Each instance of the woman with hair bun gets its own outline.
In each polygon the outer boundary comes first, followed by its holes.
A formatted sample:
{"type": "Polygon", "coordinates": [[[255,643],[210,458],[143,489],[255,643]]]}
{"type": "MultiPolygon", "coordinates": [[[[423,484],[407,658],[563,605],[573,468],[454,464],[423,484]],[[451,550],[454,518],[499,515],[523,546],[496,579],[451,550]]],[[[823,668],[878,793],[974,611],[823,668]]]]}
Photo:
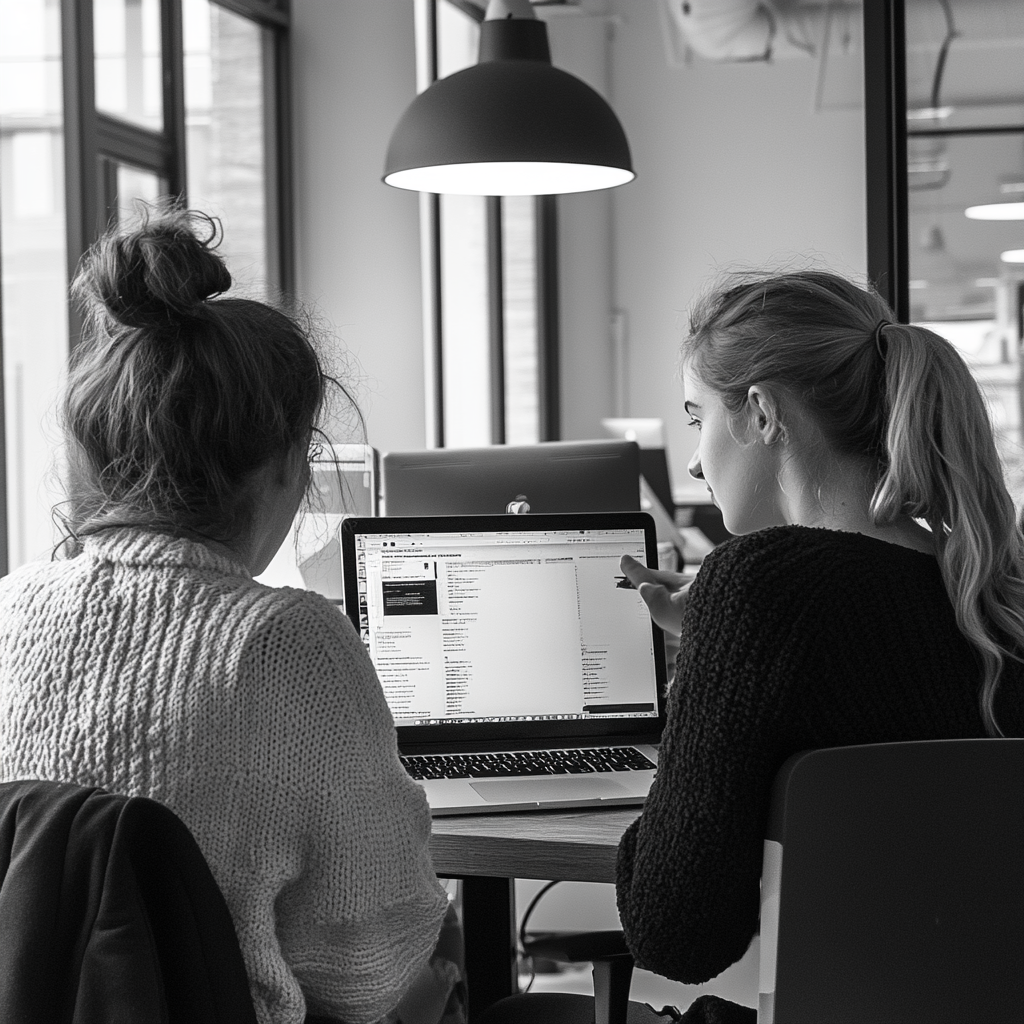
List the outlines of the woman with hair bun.
{"type": "MultiPolygon", "coordinates": [[[[776,275],[746,275],[698,302],[681,353],[686,408],[700,439],[688,471],[707,485],[733,538],[707,556],[694,580],[650,570],[626,556],[622,564],[660,625],[681,638],[656,780],[640,817],[625,833],[619,849],[616,896],[626,937],[639,965],[686,983],[705,982],[742,957],[757,930],[762,852],[774,776],[788,757],[804,749],[879,742],[1024,734],[1024,537],[1002,474],[983,398],[961,357],[947,341],[924,328],[902,325],[878,296],[828,272],[809,271],[776,275]]],[[[754,1021],[754,1011],[705,995],[687,1012],[686,1021],[754,1021]]]]}
{"type": "Polygon", "coordinates": [[[214,247],[215,224],[203,215],[179,211],[156,214],[134,229],[106,233],[85,256],[72,289],[85,314],[81,343],[73,351],[62,412],[67,448],[69,557],[27,565],[0,581],[0,781],[45,778],[153,798],[173,808],[195,835],[232,912],[260,1024],[298,1024],[314,1017],[366,1023],[390,1014],[413,984],[424,993],[427,978],[455,985],[456,966],[430,960],[448,905],[427,853],[431,821],[422,791],[400,766],[391,716],[367,653],[346,616],[316,593],[255,583],[285,538],[311,478],[307,456],[332,384],[301,322],[262,302],[226,297],[232,278],[214,247]]]}

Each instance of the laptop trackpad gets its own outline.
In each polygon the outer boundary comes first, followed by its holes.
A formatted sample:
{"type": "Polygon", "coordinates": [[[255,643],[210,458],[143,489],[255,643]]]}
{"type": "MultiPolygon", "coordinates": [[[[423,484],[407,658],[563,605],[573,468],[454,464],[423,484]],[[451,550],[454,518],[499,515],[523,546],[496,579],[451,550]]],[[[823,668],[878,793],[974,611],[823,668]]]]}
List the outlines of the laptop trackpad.
{"type": "Polygon", "coordinates": [[[542,779],[518,780],[499,780],[470,783],[471,787],[484,799],[489,802],[514,803],[525,801],[552,801],[611,798],[626,795],[630,792],[625,787],[610,779],[599,779],[590,777],[557,779],[549,777],[542,779]]]}

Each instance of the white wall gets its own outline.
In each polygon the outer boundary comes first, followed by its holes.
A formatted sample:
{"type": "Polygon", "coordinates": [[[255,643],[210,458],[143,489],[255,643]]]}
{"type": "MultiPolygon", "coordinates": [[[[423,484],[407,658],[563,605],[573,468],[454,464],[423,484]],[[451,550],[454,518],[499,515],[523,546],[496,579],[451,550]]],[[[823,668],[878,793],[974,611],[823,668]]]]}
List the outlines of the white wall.
{"type": "MultiPolygon", "coordinates": [[[[609,96],[628,133],[639,179],[619,190],[560,198],[563,437],[600,437],[600,418],[617,413],[665,418],[674,482],[683,485],[692,439],[685,422],[675,368],[688,303],[716,269],[789,260],[806,253],[855,275],[865,270],[863,116],[859,110],[812,112],[817,61],[799,58],[764,64],[669,66],[655,0],[586,0],[581,13],[549,16],[553,60],[609,96]],[[616,378],[610,324],[612,310],[622,310],[629,336],[625,381],[616,378]]],[[[425,441],[418,199],[379,182],[389,132],[415,92],[413,0],[293,0],[295,149],[299,292],[319,308],[366,373],[364,400],[371,443],[384,450],[422,447],[425,441]]]]}
{"type": "Polygon", "coordinates": [[[675,374],[677,351],[686,326],[685,311],[694,296],[716,269],[791,260],[798,254],[815,255],[840,271],[862,276],[866,270],[863,110],[812,112],[818,62],[800,57],[771,64],[709,64],[694,60],[689,66],[669,67],[655,0],[611,0],[611,10],[617,17],[612,44],[611,99],[630,139],[637,180],[612,192],[614,304],[625,312],[628,332],[628,415],[664,417],[675,486],[686,483],[685,466],[693,447],[675,374]]]}
{"type": "Polygon", "coordinates": [[[379,181],[390,131],[415,94],[415,50],[412,0],[292,0],[294,133],[298,293],[319,311],[363,370],[362,405],[368,421],[369,442],[381,450],[423,448],[425,435],[418,196],[388,187],[379,181]]]}
{"type": "MultiPolygon", "coordinates": [[[[600,419],[614,414],[614,386],[613,357],[609,327],[613,297],[612,260],[612,191],[603,191],[558,197],[561,406],[562,438],[571,439],[602,437],[600,419]]],[[[538,13],[546,16],[554,65],[581,78],[608,99],[609,41],[607,21],[601,16],[604,0],[589,0],[583,13],[560,14],[556,9],[538,8],[538,13]]]]}

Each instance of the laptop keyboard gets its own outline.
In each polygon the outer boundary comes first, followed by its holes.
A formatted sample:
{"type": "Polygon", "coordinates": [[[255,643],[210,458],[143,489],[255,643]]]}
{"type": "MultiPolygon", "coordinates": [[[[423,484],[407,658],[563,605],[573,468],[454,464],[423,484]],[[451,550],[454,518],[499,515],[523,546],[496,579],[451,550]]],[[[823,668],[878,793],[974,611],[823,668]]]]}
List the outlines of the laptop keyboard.
{"type": "Polygon", "coordinates": [[[409,775],[416,780],[573,774],[651,769],[657,766],[633,747],[605,747],[486,753],[435,755],[402,755],[401,760],[409,775]]]}

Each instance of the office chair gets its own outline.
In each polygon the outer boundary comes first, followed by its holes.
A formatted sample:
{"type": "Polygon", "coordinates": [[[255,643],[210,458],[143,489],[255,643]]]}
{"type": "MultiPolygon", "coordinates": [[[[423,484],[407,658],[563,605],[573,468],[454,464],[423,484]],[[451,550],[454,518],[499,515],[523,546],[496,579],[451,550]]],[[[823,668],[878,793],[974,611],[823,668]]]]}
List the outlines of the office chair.
{"type": "Polygon", "coordinates": [[[524,951],[530,956],[568,963],[592,962],[595,996],[572,993],[530,993],[511,996],[494,1004],[469,1024],[667,1024],[677,1018],[678,1011],[668,1007],[662,1014],[647,1005],[629,1000],[629,988],[634,962],[626,947],[621,931],[587,933],[553,932],[538,934],[524,944],[524,951]]]}
{"type": "Polygon", "coordinates": [[[99,1021],[161,1024],[257,1024],[245,969],[229,911],[199,848],[185,825],[167,808],[153,800],[115,795],[99,789],[40,781],[20,781],[0,785],[0,1020],[29,1024],[94,1024],[99,1021]]]}
{"type": "Polygon", "coordinates": [[[789,759],[776,778],[762,874],[759,1024],[794,1024],[827,1020],[835,1024],[964,1024],[1024,1021],[1024,739],[969,739],[880,744],[809,751],[789,759]]]}
{"type": "MultiPolygon", "coordinates": [[[[790,758],[776,775],[762,871],[760,991],[757,1024],[973,1024],[1024,1021],[1024,742],[1020,739],[969,739],[878,744],[807,751],[790,758]]],[[[509,997],[488,1010],[478,1024],[576,1024],[670,1019],[638,1016],[640,1004],[627,1003],[631,966],[621,932],[546,934],[524,944],[529,952],[563,962],[593,961],[596,998],[549,993],[509,997]],[[598,972],[613,972],[604,997],[597,983],[598,972]]]]}

